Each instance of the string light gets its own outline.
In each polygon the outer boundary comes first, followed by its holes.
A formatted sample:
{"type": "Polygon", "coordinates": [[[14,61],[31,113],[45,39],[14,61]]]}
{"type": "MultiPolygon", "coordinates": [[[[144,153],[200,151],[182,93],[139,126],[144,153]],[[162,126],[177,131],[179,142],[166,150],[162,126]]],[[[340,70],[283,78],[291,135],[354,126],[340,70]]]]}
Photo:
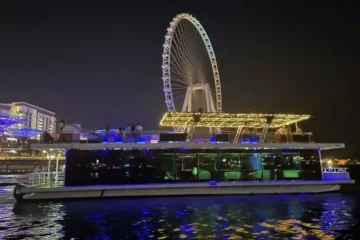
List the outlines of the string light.
{"type": "Polygon", "coordinates": [[[167,127],[171,127],[186,126],[191,125],[194,121],[194,115],[200,115],[200,120],[196,124],[197,127],[220,128],[236,128],[240,127],[255,128],[264,128],[267,122],[267,117],[272,117],[270,128],[278,128],[290,125],[299,122],[310,119],[310,115],[282,114],[267,114],[245,113],[200,113],[178,112],[166,112],[163,116],[160,122],[160,126],[167,127]]]}

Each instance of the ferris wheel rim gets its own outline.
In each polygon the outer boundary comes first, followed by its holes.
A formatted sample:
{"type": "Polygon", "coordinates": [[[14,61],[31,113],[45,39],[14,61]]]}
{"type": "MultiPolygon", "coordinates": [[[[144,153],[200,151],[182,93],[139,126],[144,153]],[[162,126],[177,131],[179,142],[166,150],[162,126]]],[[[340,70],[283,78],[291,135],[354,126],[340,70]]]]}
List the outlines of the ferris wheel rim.
{"type": "Polygon", "coordinates": [[[222,112],[222,98],[220,77],[216,57],[210,39],[201,23],[194,17],[190,14],[185,13],[181,13],[174,17],[167,29],[167,33],[165,36],[165,41],[163,45],[162,64],[162,76],[164,91],[166,105],[169,112],[173,112],[176,111],[173,94],[172,92],[171,81],[170,67],[171,59],[170,53],[171,53],[172,42],[174,33],[177,26],[182,20],[188,21],[194,25],[200,35],[203,42],[206,48],[207,54],[209,58],[211,64],[215,87],[215,100],[216,112],[222,112]]]}

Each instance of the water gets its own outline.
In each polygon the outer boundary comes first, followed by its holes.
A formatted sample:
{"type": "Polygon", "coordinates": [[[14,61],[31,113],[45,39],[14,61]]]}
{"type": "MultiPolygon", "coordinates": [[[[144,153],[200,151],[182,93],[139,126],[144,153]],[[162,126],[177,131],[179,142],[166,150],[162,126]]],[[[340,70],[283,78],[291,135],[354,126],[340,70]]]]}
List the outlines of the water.
{"type": "Polygon", "coordinates": [[[13,184],[17,182],[21,182],[28,178],[28,175],[24,174],[20,175],[0,175],[0,186],[10,185],[13,184]]]}
{"type": "Polygon", "coordinates": [[[0,239],[167,239],[360,239],[360,207],[357,203],[360,199],[360,195],[345,195],[340,193],[311,195],[304,194],[296,195],[269,195],[202,197],[189,197],[167,198],[90,200],[49,203],[27,203],[23,204],[15,203],[12,197],[13,186],[0,187],[0,239]]]}

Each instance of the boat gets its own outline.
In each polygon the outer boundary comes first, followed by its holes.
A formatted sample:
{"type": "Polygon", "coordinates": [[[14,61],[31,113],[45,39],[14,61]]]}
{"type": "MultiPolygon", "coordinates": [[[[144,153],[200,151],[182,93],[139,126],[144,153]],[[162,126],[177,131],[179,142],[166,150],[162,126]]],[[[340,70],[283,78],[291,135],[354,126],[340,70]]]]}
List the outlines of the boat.
{"type": "Polygon", "coordinates": [[[318,193],[339,191],[342,184],[353,184],[347,168],[333,168],[322,161],[322,151],[345,148],[345,143],[316,143],[312,132],[302,132],[297,123],[311,119],[310,115],[282,114],[166,112],[160,122],[160,127],[172,127],[177,131],[167,131],[125,132],[114,129],[90,131],[79,130],[51,134],[48,141],[31,145],[32,150],[49,152],[49,170],[45,172],[32,173],[25,183],[15,185],[14,198],[19,202],[40,200],[48,201],[69,199],[127,197],[179,196],[196,195],[261,194],[318,193]],[[57,162],[55,171],[51,171],[50,162],[58,159],[57,152],[65,152],[65,166],[61,167],[57,162]]]}

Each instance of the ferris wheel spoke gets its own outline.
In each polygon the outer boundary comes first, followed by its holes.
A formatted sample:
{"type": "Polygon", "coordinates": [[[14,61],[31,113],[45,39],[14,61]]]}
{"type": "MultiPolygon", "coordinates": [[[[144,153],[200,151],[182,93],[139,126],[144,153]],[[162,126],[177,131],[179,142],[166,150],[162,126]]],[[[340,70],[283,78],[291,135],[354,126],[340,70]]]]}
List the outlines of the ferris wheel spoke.
{"type": "MultiPolygon", "coordinates": [[[[183,41],[181,41],[180,44],[181,50],[178,51],[182,54],[182,58],[185,59],[186,59],[187,70],[189,71],[186,72],[191,72],[190,74],[194,76],[194,78],[198,79],[199,77],[195,68],[199,61],[194,60],[194,52],[199,52],[195,49],[192,49],[193,45],[192,42],[195,42],[190,40],[189,40],[188,36],[194,35],[192,34],[185,34],[185,31],[190,32],[187,30],[181,29],[181,25],[179,26],[180,32],[182,34],[178,34],[181,36],[185,36],[183,41]],[[187,55],[186,56],[186,57],[183,56],[187,55]]],[[[178,38],[174,38],[176,43],[178,42],[178,38]]]]}
{"type": "Polygon", "coordinates": [[[181,76],[184,76],[186,73],[186,67],[184,67],[183,63],[179,62],[181,61],[174,60],[171,65],[172,69],[171,75],[172,74],[177,74],[181,76]]]}
{"type": "MultiPolygon", "coordinates": [[[[180,60],[181,58],[180,62],[182,65],[182,69],[184,69],[184,73],[187,74],[188,74],[189,71],[192,71],[193,73],[194,69],[193,66],[194,64],[190,58],[188,56],[187,50],[183,49],[176,51],[177,53],[173,55],[179,55],[180,60]]],[[[174,42],[176,43],[176,39],[174,42]]],[[[175,53],[175,50],[174,52],[175,53]]]]}
{"type": "Polygon", "coordinates": [[[191,56],[193,55],[192,52],[194,52],[194,49],[191,49],[191,45],[192,41],[190,39],[189,41],[189,36],[191,36],[191,34],[189,34],[190,31],[186,29],[182,29],[184,28],[188,28],[186,26],[191,23],[187,22],[189,21],[184,21],[184,24],[179,24],[180,33],[179,36],[182,39],[176,38],[175,37],[175,41],[178,43],[179,41],[179,47],[180,45],[182,52],[188,57],[184,58],[187,62],[188,66],[194,70],[194,64],[196,63],[193,57],[191,56]],[[182,26],[185,25],[185,27],[182,26]]]}
{"type": "Polygon", "coordinates": [[[173,57],[171,65],[174,69],[173,68],[174,72],[176,71],[180,72],[184,75],[185,75],[187,70],[186,71],[187,66],[186,65],[182,59],[186,57],[184,56],[183,56],[181,52],[175,51],[172,52],[173,57]]]}
{"type": "Polygon", "coordinates": [[[174,76],[173,80],[174,78],[172,85],[175,86],[187,88],[187,87],[190,85],[186,83],[181,80],[181,78],[175,78],[174,76]]]}

